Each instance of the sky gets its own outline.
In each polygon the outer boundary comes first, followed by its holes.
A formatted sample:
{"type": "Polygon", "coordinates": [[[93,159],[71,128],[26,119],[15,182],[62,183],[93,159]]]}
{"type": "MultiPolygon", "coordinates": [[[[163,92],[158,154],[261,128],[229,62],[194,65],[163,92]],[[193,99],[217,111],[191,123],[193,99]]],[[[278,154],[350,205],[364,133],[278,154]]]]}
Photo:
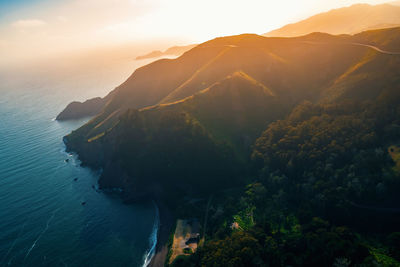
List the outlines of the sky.
{"type": "Polygon", "coordinates": [[[248,0],[106,0],[0,0],[0,56],[3,62],[11,61],[35,59],[50,55],[88,50],[101,47],[116,47],[128,44],[152,48],[159,43],[161,49],[168,45],[179,45],[203,42],[215,37],[245,33],[254,33],[261,34],[280,27],[288,23],[292,23],[324,11],[357,3],[377,4],[387,2],[387,0],[248,0]]]}

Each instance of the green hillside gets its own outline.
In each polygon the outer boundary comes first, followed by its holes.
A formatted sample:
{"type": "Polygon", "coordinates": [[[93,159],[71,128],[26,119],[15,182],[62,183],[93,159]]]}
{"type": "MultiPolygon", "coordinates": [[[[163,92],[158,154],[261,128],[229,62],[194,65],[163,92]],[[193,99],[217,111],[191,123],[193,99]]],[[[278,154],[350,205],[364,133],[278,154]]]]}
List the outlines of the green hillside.
{"type": "Polygon", "coordinates": [[[101,188],[122,188],[124,197],[130,201],[145,198],[163,200],[177,218],[199,218],[204,221],[200,245],[194,254],[177,257],[172,266],[397,266],[400,259],[400,215],[399,198],[400,182],[397,151],[400,143],[400,57],[398,45],[400,41],[400,27],[341,36],[317,33],[295,38],[267,38],[255,35],[242,35],[218,38],[199,45],[177,59],[157,61],[139,69],[124,83],[106,97],[107,103],[99,115],[64,138],[68,150],[77,152],[83,164],[102,171],[99,183],[101,188]]]}
{"type": "MultiPolygon", "coordinates": [[[[207,88],[231,74],[238,71],[243,71],[270,89],[276,95],[294,103],[305,99],[315,101],[321,98],[334,98],[345,96],[353,88],[364,82],[363,78],[368,74],[358,74],[362,67],[378,69],[374,75],[395,77],[379,69],[382,65],[394,72],[392,65],[397,63],[398,58],[394,58],[378,52],[368,47],[351,44],[362,41],[375,44],[390,49],[394,48],[399,41],[399,28],[372,32],[370,36],[392,36],[388,38],[368,37],[369,34],[350,36],[332,36],[324,34],[313,34],[304,37],[287,39],[275,38],[267,38],[255,35],[242,35],[215,39],[197,46],[180,57],[173,60],[160,60],[139,69],[126,81],[106,97],[105,106],[100,114],[78,131],[88,139],[101,133],[114,125],[121,114],[130,108],[138,109],[162,103],[168,103],[180,100],[207,88]],[[330,87],[340,87],[337,91],[330,87]]],[[[372,86],[376,83],[385,83],[386,79],[378,80],[371,76],[368,84],[372,86]]]]}
{"type": "Polygon", "coordinates": [[[96,166],[105,166],[109,160],[113,169],[115,161],[122,166],[127,175],[134,178],[131,182],[108,181],[114,179],[114,175],[107,177],[107,169],[103,176],[102,182],[125,187],[130,190],[130,183],[138,184],[138,179],[151,180],[155,183],[182,184],[189,178],[192,185],[199,181],[198,188],[203,185],[209,186],[204,177],[210,176],[210,166],[216,164],[215,169],[211,173],[219,177],[212,180],[216,183],[230,172],[235,176],[225,160],[228,160],[240,169],[244,167],[250,153],[250,146],[269,123],[280,117],[289,109],[289,105],[275,97],[272,91],[243,72],[236,72],[231,75],[194,95],[173,103],[152,106],[139,110],[129,110],[121,115],[113,127],[104,132],[86,140],[74,132],[65,139],[70,148],[78,152],[84,163],[96,166]],[[157,166],[157,176],[153,170],[148,164],[157,166]],[[185,151],[189,151],[197,157],[190,158],[185,151]],[[153,177],[163,177],[164,181],[159,181],[153,177]],[[203,149],[209,152],[205,157],[203,149]],[[202,166],[195,167],[198,163],[202,166]],[[179,179],[175,181],[170,179],[179,179]]]}

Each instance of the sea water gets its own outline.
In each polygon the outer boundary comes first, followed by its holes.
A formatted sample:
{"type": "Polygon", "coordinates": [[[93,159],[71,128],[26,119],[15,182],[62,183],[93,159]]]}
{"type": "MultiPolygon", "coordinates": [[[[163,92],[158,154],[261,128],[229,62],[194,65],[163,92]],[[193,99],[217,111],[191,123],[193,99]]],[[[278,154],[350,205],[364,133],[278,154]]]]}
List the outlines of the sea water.
{"type": "Polygon", "coordinates": [[[60,76],[43,73],[38,74],[0,73],[0,266],[142,266],[148,264],[154,250],[158,226],[158,211],[152,202],[125,206],[117,195],[106,194],[97,190],[98,173],[87,168],[81,167],[75,155],[65,153],[62,137],[83,124],[87,119],[63,122],[54,121],[54,117],[72,100],[83,100],[90,97],[103,96],[134,70],[125,68],[125,73],[119,73],[117,78],[98,74],[90,76],[60,76]]]}

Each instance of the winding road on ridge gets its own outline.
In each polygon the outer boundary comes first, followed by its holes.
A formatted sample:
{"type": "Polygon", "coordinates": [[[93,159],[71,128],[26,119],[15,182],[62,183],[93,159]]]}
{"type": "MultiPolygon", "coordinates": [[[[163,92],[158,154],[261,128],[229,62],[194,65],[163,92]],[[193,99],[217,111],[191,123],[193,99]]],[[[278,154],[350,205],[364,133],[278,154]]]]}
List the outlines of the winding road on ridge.
{"type": "Polygon", "coordinates": [[[375,46],[366,44],[358,43],[349,43],[352,45],[362,46],[370,48],[376,51],[384,54],[395,55],[400,55],[400,52],[395,52],[385,51],[375,46]]]}
{"type": "MultiPolygon", "coordinates": [[[[338,44],[347,45],[351,45],[367,47],[372,49],[378,52],[383,54],[394,55],[400,55],[400,52],[386,51],[379,48],[375,46],[367,44],[359,43],[336,43],[338,44]]],[[[314,45],[318,45],[329,44],[331,43],[322,42],[304,41],[300,42],[303,43],[314,45]]]]}
{"type": "MultiPolygon", "coordinates": [[[[365,47],[370,48],[378,52],[383,54],[394,55],[400,55],[400,51],[398,52],[391,51],[387,51],[383,50],[378,47],[368,44],[349,42],[338,42],[335,44],[348,45],[361,46],[365,47]]],[[[214,45],[202,46],[201,48],[220,47],[235,48],[241,46],[236,45],[232,45],[226,44],[224,45],[214,45]]],[[[315,45],[331,44],[333,43],[324,42],[304,41],[299,41],[299,43],[301,43],[315,45]]]]}

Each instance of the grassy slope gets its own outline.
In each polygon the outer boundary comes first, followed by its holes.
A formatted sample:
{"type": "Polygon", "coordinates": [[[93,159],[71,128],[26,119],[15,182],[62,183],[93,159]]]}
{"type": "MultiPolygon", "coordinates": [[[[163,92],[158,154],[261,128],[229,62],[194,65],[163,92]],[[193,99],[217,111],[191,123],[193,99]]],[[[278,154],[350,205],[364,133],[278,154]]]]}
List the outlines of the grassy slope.
{"type": "Polygon", "coordinates": [[[312,34],[307,36],[294,38],[267,38],[255,35],[241,35],[214,39],[196,47],[175,60],[161,60],[140,68],[124,83],[112,93],[105,109],[96,117],[66,138],[70,149],[75,150],[84,145],[86,150],[93,150],[100,142],[92,142],[98,139],[105,140],[104,136],[112,136],[113,127],[119,124],[119,119],[129,108],[142,108],[144,114],[159,114],[150,116],[160,117],[167,110],[182,111],[205,130],[216,141],[230,143],[238,153],[248,152],[253,141],[269,121],[277,119],[296,103],[305,100],[328,102],[349,98],[356,100],[374,99],[386,88],[399,82],[399,64],[400,56],[383,54],[366,47],[348,44],[361,41],[379,46],[381,45],[386,49],[394,47],[400,40],[400,28],[361,33],[355,36],[333,36],[325,34],[312,34]],[[89,146],[87,139],[92,141],[89,146]]]}
{"type": "Polygon", "coordinates": [[[290,100],[297,101],[306,98],[316,98],[320,90],[342,75],[352,66],[362,60],[369,48],[335,44],[344,38],[321,35],[314,35],[292,39],[266,38],[255,35],[240,35],[215,39],[200,45],[189,51],[177,59],[171,60],[160,60],[139,69],[125,82],[111,93],[106,106],[102,112],[75,133],[88,139],[99,134],[114,125],[120,115],[129,108],[141,108],[159,103],[173,102],[189,96],[206,88],[237,71],[243,71],[272,90],[275,95],[285,97],[290,100]],[[328,38],[330,43],[325,45],[310,45],[307,40],[327,42],[328,38]]]}

